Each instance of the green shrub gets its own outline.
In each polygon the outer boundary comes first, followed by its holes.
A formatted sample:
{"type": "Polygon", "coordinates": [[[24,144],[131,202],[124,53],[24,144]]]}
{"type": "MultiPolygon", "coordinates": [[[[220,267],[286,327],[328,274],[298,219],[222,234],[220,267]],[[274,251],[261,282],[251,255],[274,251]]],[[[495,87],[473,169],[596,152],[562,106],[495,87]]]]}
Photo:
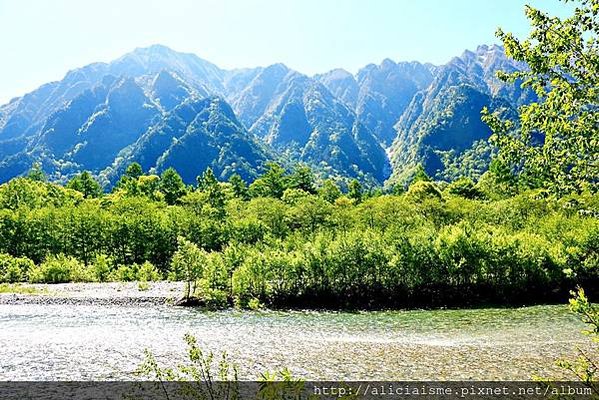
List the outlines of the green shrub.
{"type": "Polygon", "coordinates": [[[410,185],[407,194],[408,197],[419,201],[429,198],[442,199],[442,195],[440,191],[435,183],[421,180],[419,180],[410,185]]]}
{"type": "Polygon", "coordinates": [[[208,253],[205,258],[205,263],[201,274],[200,283],[201,287],[205,289],[217,290],[226,292],[230,292],[230,275],[226,265],[225,260],[221,253],[208,253]]]}
{"type": "Polygon", "coordinates": [[[247,306],[248,309],[253,310],[258,310],[263,308],[264,307],[263,305],[259,300],[255,298],[251,298],[248,303],[247,306]]]}
{"type": "Polygon", "coordinates": [[[189,241],[182,237],[178,237],[178,249],[173,256],[168,279],[174,281],[179,281],[183,280],[190,281],[198,279],[201,277],[202,271],[207,260],[205,260],[207,252],[199,248],[196,244],[189,241]]]}
{"type": "Polygon", "coordinates": [[[229,292],[222,290],[207,288],[202,288],[201,291],[200,297],[203,301],[207,307],[215,309],[221,309],[225,308],[229,306],[229,292]]]}
{"type": "Polygon", "coordinates": [[[136,280],[141,281],[157,281],[161,280],[161,275],[154,265],[148,261],[147,261],[139,266],[136,265],[136,280]]]}
{"type": "Polygon", "coordinates": [[[169,273],[168,279],[178,281],[183,280],[186,282],[184,296],[187,299],[195,295],[197,280],[201,278],[206,264],[207,252],[183,237],[178,237],[178,248],[173,257],[171,263],[171,269],[169,273]]]}
{"type": "Polygon", "coordinates": [[[109,275],[109,280],[119,282],[129,282],[137,280],[137,265],[135,264],[133,265],[118,265],[116,269],[109,275]]]}
{"type": "Polygon", "coordinates": [[[0,282],[15,283],[25,281],[28,273],[34,266],[34,262],[25,257],[13,257],[7,254],[0,254],[0,282]]]}
{"type": "Polygon", "coordinates": [[[7,267],[3,275],[0,279],[0,281],[4,282],[13,283],[22,281],[25,275],[19,266],[14,263],[10,263],[7,267]]]}
{"type": "Polygon", "coordinates": [[[451,182],[447,187],[446,191],[451,194],[469,199],[479,199],[484,198],[484,194],[475,184],[470,178],[464,177],[451,182]]]}
{"type": "Polygon", "coordinates": [[[160,273],[154,265],[147,261],[140,265],[136,263],[129,265],[119,265],[116,270],[112,271],[108,277],[109,280],[114,281],[130,282],[135,281],[145,282],[152,281],[157,281],[162,278],[160,273]]]}
{"type": "Polygon", "coordinates": [[[85,282],[93,280],[92,272],[79,261],[75,258],[60,254],[56,256],[52,255],[46,258],[40,265],[29,270],[29,281],[36,283],[55,283],[78,282],[85,282]]]}
{"type": "Polygon", "coordinates": [[[95,258],[91,266],[91,269],[94,280],[100,282],[105,282],[110,280],[110,276],[112,267],[112,260],[107,256],[103,254],[98,254],[95,258]]]}
{"type": "Polygon", "coordinates": [[[266,264],[267,259],[264,255],[257,251],[253,251],[247,253],[245,258],[241,266],[233,272],[232,279],[232,294],[235,299],[235,303],[242,308],[246,307],[252,298],[258,298],[264,300],[269,298],[270,294],[270,287],[268,283],[268,268],[266,264]]]}

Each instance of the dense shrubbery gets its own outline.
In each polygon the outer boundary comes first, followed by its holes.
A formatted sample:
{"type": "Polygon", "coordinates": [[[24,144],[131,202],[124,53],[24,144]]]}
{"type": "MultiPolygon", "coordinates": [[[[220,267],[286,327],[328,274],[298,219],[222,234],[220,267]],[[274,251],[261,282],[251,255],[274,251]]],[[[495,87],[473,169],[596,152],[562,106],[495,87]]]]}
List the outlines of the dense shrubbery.
{"type": "Polygon", "coordinates": [[[53,255],[48,256],[41,264],[31,269],[28,274],[30,282],[39,283],[52,283],[75,282],[83,282],[92,280],[92,276],[89,269],[74,257],[60,254],[55,256],[53,255]]]}
{"type": "Polygon", "coordinates": [[[112,281],[139,281],[144,282],[161,280],[163,275],[148,261],[143,262],[145,263],[139,264],[135,263],[131,265],[120,265],[108,275],[107,280],[112,281]]]}
{"type": "Polygon", "coordinates": [[[483,186],[464,179],[442,189],[430,180],[420,179],[403,194],[373,194],[352,183],[351,196],[342,194],[333,181],[327,181],[319,187],[305,168],[300,173],[286,174],[274,166],[250,191],[239,178],[227,183],[217,182],[209,172],[198,179],[198,188],[184,187],[174,175],[169,177],[168,194],[160,192],[164,186],[159,177],[152,192],[144,190],[148,176],[125,177],[111,194],[85,197],[78,192],[48,183],[21,178],[0,186],[0,281],[14,282],[120,281],[170,279],[189,281],[189,293],[217,306],[236,304],[244,307],[271,306],[389,307],[546,301],[564,295],[577,283],[593,289],[599,280],[599,196],[586,193],[556,200],[540,190],[513,195],[489,192],[483,186]]]}
{"type": "Polygon", "coordinates": [[[30,259],[23,257],[13,257],[7,254],[0,254],[0,282],[13,283],[22,281],[26,279],[29,273],[34,267],[34,263],[30,259]]]}

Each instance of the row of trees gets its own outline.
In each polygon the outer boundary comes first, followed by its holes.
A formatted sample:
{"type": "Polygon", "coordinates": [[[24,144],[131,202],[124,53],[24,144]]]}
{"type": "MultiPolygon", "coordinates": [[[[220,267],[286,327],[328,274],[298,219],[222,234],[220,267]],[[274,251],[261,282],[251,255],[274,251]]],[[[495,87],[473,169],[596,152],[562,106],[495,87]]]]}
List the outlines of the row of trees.
{"type": "Polygon", "coordinates": [[[0,268],[0,279],[8,281],[136,280],[173,279],[190,281],[189,292],[220,306],[236,303],[240,305],[369,307],[523,301],[525,295],[536,302],[564,292],[575,282],[597,282],[599,223],[594,213],[599,209],[599,197],[589,192],[557,199],[543,190],[527,191],[511,196],[487,183],[500,179],[500,173],[491,172],[477,184],[465,179],[441,186],[420,172],[405,193],[366,192],[354,183],[343,191],[332,181],[317,182],[309,169],[303,166],[289,173],[274,163],[250,186],[235,176],[227,182],[219,182],[208,168],[194,187],[184,185],[173,169],[158,176],[145,174],[133,163],[111,193],[105,195],[85,172],[63,186],[44,181],[38,170],[0,186],[0,253],[4,253],[0,268]]]}

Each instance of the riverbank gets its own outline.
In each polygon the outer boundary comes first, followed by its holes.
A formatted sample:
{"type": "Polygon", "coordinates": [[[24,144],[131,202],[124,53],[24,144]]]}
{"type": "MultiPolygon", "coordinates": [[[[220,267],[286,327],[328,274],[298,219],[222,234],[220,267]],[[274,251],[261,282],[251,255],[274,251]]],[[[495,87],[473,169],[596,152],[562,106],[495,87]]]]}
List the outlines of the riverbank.
{"type": "Polygon", "coordinates": [[[7,288],[4,293],[0,293],[0,304],[5,305],[91,305],[100,306],[104,305],[117,306],[153,306],[167,304],[172,304],[181,297],[185,283],[181,282],[158,281],[154,282],[123,282],[89,283],[36,284],[26,283],[12,286],[7,288]]]}
{"type": "MultiPolygon", "coordinates": [[[[142,282],[77,282],[52,284],[36,283],[0,284],[0,305],[77,305],[100,306],[152,306],[163,305],[174,306],[181,299],[184,292],[185,282],[161,281],[142,282]]],[[[353,308],[338,306],[331,304],[318,305],[313,302],[308,302],[303,306],[269,307],[265,308],[275,311],[298,311],[309,310],[313,311],[346,312],[429,310],[437,310],[450,309],[456,310],[475,309],[501,309],[547,305],[562,305],[566,304],[568,297],[565,292],[560,296],[555,295],[554,301],[539,302],[524,299],[520,302],[510,302],[499,303],[485,302],[448,306],[423,302],[415,303],[406,303],[403,307],[389,308],[375,307],[353,308]]],[[[216,311],[219,307],[207,307],[216,311]]],[[[197,307],[192,304],[187,306],[192,308],[197,307]]],[[[236,307],[222,307],[227,309],[236,307]]]]}
{"type": "MultiPolygon", "coordinates": [[[[0,284],[0,305],[77,305],[110,306],[152,306],[163,305],[174,306],[181,299],[184,292],[185,282],[161,281],[149,282],[77,282],[50,284],[36,283],[0,284]]],[[[345,312],[430,310],[502,309],[551,305],[563,305],[567,303],[568,296],[564,293],[561,297],[556,296],[553,300],[544,302],[525,300],[518,302],[493,303],[486,302],[448,306],[444,306],[436,304],[416,303],[405,304],[405,307],[391,308],[372,307],[360,308],[336,307],[332,305],[325,305],[317,306],[313,303],[308,303],[304,306],[270,307],[265,308],[274,311],[302,311],[345,312]]],[[[210,310],[218,310],[218,307],[209,307],[210,310]]],[[[230,309],[236,307],[225,307],[219,309],[230,309]]],[[[197,307],[193,305],[187,306],[183,307],[197,307]]]]}

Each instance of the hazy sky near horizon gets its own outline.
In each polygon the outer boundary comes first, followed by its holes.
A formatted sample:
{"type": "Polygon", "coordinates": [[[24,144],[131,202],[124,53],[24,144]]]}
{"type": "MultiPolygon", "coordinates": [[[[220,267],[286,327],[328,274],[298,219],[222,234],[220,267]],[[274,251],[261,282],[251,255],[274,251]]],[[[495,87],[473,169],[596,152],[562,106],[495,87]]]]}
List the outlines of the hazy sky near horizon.
{"type": "Polygon", "coordinates": [[[440,64],[480,44],[497,43],[494,33],[499,26],[522,37],[528,33],[529,26],[523,12],[526,3],[554,14],[563,15],[565,6],[557,0],[170,0],[107,0],[99,1],[63,0],[0,0],[0,55],[0,104],[34,89],[44,83],[61,79],[67,71],[97,61],[110,61],[136,48],[156,44],[163,44],[175,50],[193,53],[224,68],[250,67],[282,62],[294,69],[307,74],[321,73],[340,66],[354,73],[367,63],[378,63],[386,57],[400,62],[413,60],[440,64]]]}

